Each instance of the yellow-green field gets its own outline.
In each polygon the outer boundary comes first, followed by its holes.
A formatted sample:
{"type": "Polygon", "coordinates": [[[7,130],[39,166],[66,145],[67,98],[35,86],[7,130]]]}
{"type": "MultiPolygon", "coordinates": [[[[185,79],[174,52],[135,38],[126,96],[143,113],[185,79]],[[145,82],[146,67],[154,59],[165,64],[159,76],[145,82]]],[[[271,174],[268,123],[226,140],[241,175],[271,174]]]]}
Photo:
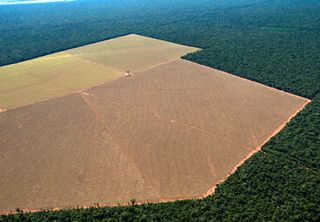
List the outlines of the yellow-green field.
{"type": "Polygon", "coordinates": [[[8,66],[0,67],[0,108],[5,109],[10,109],[32,103],[68,94],[78,90],[100,84],[118,77],[122,75],[122,73],[107,67],[87,61],[67,53],[58,53],[56,54],[47,56],[8,66]]]}
{"type": "Polygon", "coordinates": [[[124,72],[129,71],[133,72],[155,66],[177,59],[186,54],[198,50],[197,48],[189,47],[151,38],[135,35],[126,36],[89,45],[19,63],[11,65],[0,67],[0,110],[11,109],[25,105],[65,95],[77,91],[89,88],[118,78],[124,76],[124,72]]]}
{"type": "Polygon", "coordinates": [[[133,34],[101,42],[70,50],[67,52],[85,59],[100,63],[125,72],[127,71],[134,72],[140,71],[155,66],[177,59],[188,53],[195,52],[199,50],[198,48],[190,47],[147,37],[133,34]]]}

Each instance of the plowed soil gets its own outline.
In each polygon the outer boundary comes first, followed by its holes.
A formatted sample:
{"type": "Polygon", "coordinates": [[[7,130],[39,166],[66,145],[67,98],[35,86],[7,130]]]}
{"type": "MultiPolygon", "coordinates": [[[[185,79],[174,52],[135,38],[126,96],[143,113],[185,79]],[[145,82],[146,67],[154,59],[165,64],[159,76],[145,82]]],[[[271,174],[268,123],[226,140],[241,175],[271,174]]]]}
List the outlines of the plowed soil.
{"type": "Polygon", "coordinates": [[[0,145],[1,149],[0,174],[1,181],[0,186],[0,211],[5,212],[19,208],[30,210],[44,208],[89,206],[95,203],[105,204],[128,203],[133,197],[140,201],[155,201],[194,198],[208,194],[217,183],[227,177],[231,172],[260,146],[300,109],[309,102],[308,100],[286,93],[206,67],[179,59],[175,61],[146,70],[81,92],[3,112],[0,115],[0,145]]]}
{"type": "Polygon", "coordinates": [[[109,101],[115,101],[129,107],[137,107],[148,110],[159,116],[169,119],[173,119],[177,124],[202,130],[217,137],[236,144],[242,146],[252,149],[259,145],[280,125],[293,113],[306,103],[307,99],[287,93],[210,68],[180,59],[175,61],[143,72],[137,73],[132,77],[111,82],[107,86],[103,85],[87,91],[89,93],[109,101]]]}

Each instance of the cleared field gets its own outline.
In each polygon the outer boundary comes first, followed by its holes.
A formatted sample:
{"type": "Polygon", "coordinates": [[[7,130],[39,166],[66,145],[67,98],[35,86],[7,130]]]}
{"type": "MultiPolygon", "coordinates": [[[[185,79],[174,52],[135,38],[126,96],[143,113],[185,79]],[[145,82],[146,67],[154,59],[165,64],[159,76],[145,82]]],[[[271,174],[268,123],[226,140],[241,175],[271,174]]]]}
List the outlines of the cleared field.
{"type": "Polygon", "coordinates": [[[5,178],[0,184],[0,210],[9,211],[17,208],[28,209],[86,206],[96,203],[105,204],[127,203],[133,197],[140,201],[157,201],[201,197],[217,183],[227,177],[234,168],[245,159],[282,126],[292,115],[310,101],[271,88],[183,60],[178,60],[143,71],[129,77],[123,78],[74,94],[0,113],[0,143],[2,154],[0,164],[0,177],[5,178]]]}
{"type": "Polygon", "coordinates": [[[95,202],[116,201],[125,201],[127,197],[135,195],[141,197],[145,194],[152,196],[153,192],[141,178],[140,173],[112,139],[109,134],[100,123],[96,121],[96,117],[81,96],[77,94],[67,96],[5,112],[0,115],[1,152],[0,171],[1,180],[0,187],[0,211],[17,209],[17,207],[35,209],[46,207],[67,207],[81,205],[90,205],[95,202]]]}
{"type": "Polygon", "coordinates": [[[69,94],[76,91],[92,87],[124,76],[126,71],[131,71],[143,70],[179,58],[188,53],[197,51],[199,49],[141,36],[137,35],[126,36],[97,43],[58,53],[11,65],[0,67],[0,110],[10,109],[37,102],[69,94]]]}
{"type": "Polygon", "coordinates": [[[121,71],[126,72],[126,71],[135,72],[147,69],[179,58],[188,53],[196,52],[201,49],[181,45],[169,42],[133,34],[93,44],[70,50],[67,52],[83,58],[106,65],[121,71]]]}
{"type": "Polygon", "coordinates": [[[67,53],[59,53],[42,57],[24,62],[6,66],[0,67],[0,108],[5,109],[10,109],[25,105],[72,93],[72,92],[97,85],[123,76],[123,73],[120,72],[108,67],[90,62],[67,53]]]}
{"type": "Polygon", "coordinates": [[[14,210],[18,207],[25,209],[84,206],[96,203],[126,203],[131,199],[156,201],[169,198],[176,198],[195,197],[210,188],[214,182],[231,170],[233,162],[237,162],[246,155],[246,150],[207,135],[158,119],[142,110],[130,110],[124,109],[115,104],[101,101],[89,96],[71,95],[2,113],[0,117],[0,130],[2,154],[0,165],[0,178],[5,178],[0,185],[0,207],[2,211],[14,210]],[[225,152],[218,152],[222,146],[225,152]],[[219,171],[215,170],[224,167],[219,171]]]}
{"type": "Polygon", "coordinates": [[[111,82],[108,86],[102,85],[87,91],[88,93],[102,98],[108,101],[114,101],[130,107],[138,107],[147,109],[153,112],[155,116],[159,116],[174,120],[178,124],[197,128],[245,147],[254,148],[259,145],[280,125],[292,114],[306,103],[307,99],[287,93],[213,69],[183,60],[177,60],[167,64],[135,74],[132,78],[127,78],[111,82]]]}

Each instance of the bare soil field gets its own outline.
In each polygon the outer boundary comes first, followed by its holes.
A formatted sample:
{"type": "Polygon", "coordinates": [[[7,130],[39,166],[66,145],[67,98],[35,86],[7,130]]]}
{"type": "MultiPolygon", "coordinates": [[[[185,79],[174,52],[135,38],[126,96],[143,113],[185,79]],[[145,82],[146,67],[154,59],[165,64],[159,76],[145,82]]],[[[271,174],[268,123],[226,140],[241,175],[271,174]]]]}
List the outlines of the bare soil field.
{"type": "Polygon", "coordinates": [[[157,116],[173,120],[176,124],[200,130],[241,146],[253,149],[257,146],[261,145],[264,140],[293,113],[305,104],[309,100],[287,93],[213,69],[180,59],[170,63],[137,73],[133,77],[125,78],[111,82],[107,85],[102,85],[87,91],[90,94],[104,99],[108,101],[115,101],[128,107],[137,107],[148,110],[157,116]]]}
{"type": "Polygon", "coordinates": [[[44,208],[89,206],[95,203],[110,205],[129,202],[131,198],[136,198],[138,202],[170,200],[202,197],[212,191],[213,187],[234,171],[236,167],[252,154],[276,132],[299,110],[310,101],[303,98],[286,93],[206,67],[179,59],[174,61],[112,81],[84,91],[0,113],[0,144],[1,150],[0,177],[5,179],[0,183],[0,211],[5,212],[18,208],[30,210],[44,208]]]}
{"type": "Polygon", "coordinates": [[[25,209],[33,209],[63,207],[74,207],[78,205],[91,205],[96,202],[119,202],[128,201],[128,197],[135,197],[142,198],[145,194],[149,197],[156,197],[154,191],[142,177],[141,173],[111,137],[108,131],[97,121],[95,115],[80,94],[74,94],[2,113],[0,117],[0,145],[1,149],[0,174],[1,179],[0,188],[0,212],[14,210],[18,207],[25,209]]]}

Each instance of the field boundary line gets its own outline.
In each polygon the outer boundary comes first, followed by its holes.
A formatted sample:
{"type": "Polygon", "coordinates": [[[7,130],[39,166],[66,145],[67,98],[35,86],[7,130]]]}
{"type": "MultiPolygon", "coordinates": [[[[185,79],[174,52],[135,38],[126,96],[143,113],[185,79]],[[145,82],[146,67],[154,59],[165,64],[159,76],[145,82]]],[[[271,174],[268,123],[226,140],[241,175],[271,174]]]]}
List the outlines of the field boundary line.
{"type": "Polygon", "coordinates": [[[122,141],[115,135],[114,134],[106,122],[102,120],[104,119],[90,102],[85,97],[85,96],[89,96],[91,94],[85,93],[86,94],[81,93],[81,96],[85,102],[89,107],[96,117],[96,119],[97,123],[107,131],[111,138],[114,142],[118,148],[118,150],[125,158],[128,163],[136,170],[138,174],[138,178],[148,185],[157,196],[160,196],[158,190],[157,190],[152,186],[153,185],[147,182],[149,181],[145,179],[145,176],[135,163],[135,161],[123,152],[123,144],[119,141],[122,141]]]}
{"type": "Polygon", "coordinates": [[[291,115],[270,134],[264,141],[253,150],[235,166],[226,177],[219,181],[213,186],[205,193],[199,198],[201,199],[207,197],[213,194],[214,194],[215,191],[218,185],[226,181],[228,177],[229,177],[236,172],[237,169],[242,165],[251,157],[259,151],[268,154],[268,153],[262,150],[262,147],[270,141],[270,139],[279,133],[287,124],[288,123],[301,111],[311,102],[311,100],[307,100],[304,104],[291,115]]]}
{"type": "MultiPolygon", "coordinates": [[[[106,81],[100,84],[90,87],[81,89],[73,93],[85,93],[88,95],[90,94],[86,92],[86,91],[94,89],[103,85],[106,85],[119,80],[126,78],[128,78],[129,77],[125,75],[125,72],[110,67],[110,68],[123,74],[116,78],[108,81],[106,81]]],[[[180,58],[176,58],[169,61],[164,62],[138,71],[134,72],[131,73],[134,75],[140,75],[140,72],[143,72],[148,70],[151,69],[164,65],[180,60],[182,60],[181,57],[180,58]]],[[[91,60],[83,59],[86,60],[90,62],[91,62],[91,60]]],[[[103,65],[106,67],[109,67],[107,66],[103,65]]],[[[201,48],[200,50],[202,50],[201,48]]],[[[93,63],[95,63],[94,61],[93,63]]]]}
{"type": "MultiPolygon", "coordinates": [[[[23,106],[12,107],[14,108],[2,109],[0,107],[0,113],[10,111],[16,110],[21,108],[36,104],[41,103],[43,103],[52,100],[60,98],[67,96],[73,95],[80,94],[85,91],[100,86],[104,84],[106,84],[113,81],[123,78],[125,76],[120,76],[115,79],[104,82],[98,85],[92,86],[94,87],[80,89],[74,90],[72,90],[72,92],[57,96],[50,98],[37,101],[22,105],[23,106]]],[[[70,89],[65,87],[64,87],[66,89],[70,89]]],[[[61,85],[58,86],[62,87],[61,85]]]]}
{"type": "MultiPolygon", "coordinates": [[[[201,196],[196,197],[192,198],[161,198],[157,201],[139,201],[134,205],[154,204],[171,202],[180,201],[192,200],[193,199],[200,200],[214,194],[215,191],[218,185],[226,181],[227,178],[236,172],[236,170],[252,156],[258,152],[262,153],[265,155],[269,155],[272,153],[265,152],[262,148],[268,141],[285,127],[288,122],[289,122],[301,111],[311,102],[307,100],[304,105],[298,109],[285,121],[277,128],[273,132],[261,145],[257,146],[255,150],[253,150],[248,154],[246,158],[242,159],[235,168],[234,167],[227,177],[219,181],[205,193],[201,196]]],[[[83,206],[79,206],[76,208],[72,207],[68,208],[52,208],[36,209],[32,210],[24,209],[23,208],[24,212],[33,213],[45,211],[49,210],[51,211],[55,211],[71,209],[83,209],[103,207],[127,206],[131,205],[130,201],[126,203],[96,203],[91,205],[83,206]]],[[[17,214],[17,212],[11,211],[0,211],[0,214],[6,215],[13,214],[17,214]]],[[[92,94],[87,93],[83,94],[88,96],[92,94]]],[[[120,105],[122,104],[117,104],[120,105]]]]}
{"type": "MultiPolygon", "coordinates": [[[[153,117],[159,119],[161,119],[166,122],[180,126],[194,130],[202,133],[209,136],[213,137],[217,137],[223,140],[233,144],[241,147],[247,150],[252,151],[252,148],[245,146],[235,142],[228,138],[225,138],[225,137],[211,132],[185,123],[181,122],[171,118],[172,117],[160,115],[151,108],[151,111],[144,111],[145,114],[153,117]]],[[[92,94],[86,93],[86,95],[103,101],[109,103],[115,104],[119,106],[125,107],[125,109],[136,109],[136,107],[134,106],[123,105],[123,104],[105,99],[92,94]]]]}
{"type": "Polygon", "coordinates": [[[32,105],[40,103],[43,103],[51,100],[60,98],[71,95],[78,93],[76,92],[71,92],[73,93],[66,94],[59,96],[54,97],[49,99],[45,99],[43,100],[30,103],[20,106],[12,108],[6,109],[5,108],[3,112],[7,112],[16,110],[22,108],[32,105]]]}
{"type": "Polygon", "coordinates": [[[252,150],[252,148],[239,144],[230,139],[225,137],[211,132],[194,126],[181,122],[171,118],[172,117],[167,116],[163,116],[158,114],[159,116],[159,118],[163,118],[167,120],[168,122],[188,128],[196,131],[201,132],[209,136],[217,137],[233,144],[241,147],[247,150],[252,150]]]}
{"type": "Polygon", "coordinates": [[[219,69],[214,68],[204,65],[184,59],[180,59],[182,60],[192,64],[200,66],[207,69],[218,71],[226,75],[237,78],[242,79],[242,80],[250,82],[268,89],[277,91],[281,93],[287,94],[287,95],[295,97],[301,99],[307,100],[309,104],[310,101],[311,103],[311,100],[307,98],[282,90],[266,85],[262,83],[257,82],[253,80],[248,79],[237,75],[236,74],[232,74],[219,69]]]}
{"type": "MultiPolygon", "coordinates": [[[[55,99],[61,98],[69,95],[82,93],[88,90],[94,89],[101,86],[124,78],[127,77],[124,72],[102,64],[97,63],[88,59],[86,59],[76,56],[78,58],[84,61],[85,62],[89,62],[95,65],[99,65],[105,68],[107,68],[115,71],[119,73],[119,76],[116,77],[110,80],[104,81],[103,82],[96,85],[85,88],[75,89],[74,90],[70,89],[71,92],[67,93],[57,96],[29,103],[19,106],[11,108],[3,109],[0,108],[0,113],[8,111],[14,110],[38,103],[41,103],[55,99]]],[[[141,72],[147,71],[147,70],[155,68],[181,59],[182,58],[175,58],[175,59],[165,62],[158,64],[136,72],[133,72],[134,75],[138,75],[141,72]]],[[[67,91],[70,88],[64,87],[67,91]]],[[[61,85],[58,86],[62,87],[61,85]]]]}
{"type": "Polygon", "coordinates": [[[171,63],[176,61],[182,58],[180,57],[181,58],[177,58],[164,62],[151,66],[147,68],[142,69],[132,73],[135,75],[139,75],[140,72],[144,72],[150,70],[148,69],[153,69],[163,65],[171,63]]]}

